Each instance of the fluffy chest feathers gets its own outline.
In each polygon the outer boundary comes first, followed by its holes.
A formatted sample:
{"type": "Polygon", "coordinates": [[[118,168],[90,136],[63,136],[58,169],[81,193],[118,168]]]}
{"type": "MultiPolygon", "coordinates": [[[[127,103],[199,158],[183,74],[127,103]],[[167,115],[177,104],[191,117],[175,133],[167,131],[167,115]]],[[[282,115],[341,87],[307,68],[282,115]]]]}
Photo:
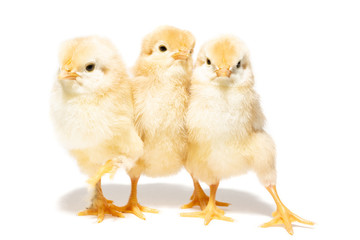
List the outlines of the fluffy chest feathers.
{"type": "Polygon", "coordinates": [[[169,133],[172,132],[176,134],[184,130],[184,119],[188,95],[187,84],[188,86],[189,77],[185,74],[180,74],[176,71],[177,75],[164,74],[161,78],[163,79],[139,78],[135,81],[136,86],[134,90],[136,125],[140,133],[148,137],[156,135],[158,133],[165,132],[169,133]]]}
{"type": "Polygon", "coordinates": [[[218,141],[223,142],[225,141],[240,140],[247,136],[251,128],[253,102],[252,91],[246,90],[240,90],[237,88],[222,88],[218,86],[199,84],[192,85],[190,102],[187,117],[187,126],[189,130],[189,137],[191,141],[199,142],[204,141],[211,142],[218,141]]]}
{"type": "Polygon", "coordinates": [[[107,104],[102,101],[88,101],[89,99],[78,97],[67,99],[62,94],[61,89],[54,89],[52,103],[51,114],[54,121],[55,129],[59,137],[62,144],[68,149],[79,149],[93,147],[104,141],[113,138],[115,128],[119,119],[117,117],[114,111],[111,111],[111,103],[107,104]]]}

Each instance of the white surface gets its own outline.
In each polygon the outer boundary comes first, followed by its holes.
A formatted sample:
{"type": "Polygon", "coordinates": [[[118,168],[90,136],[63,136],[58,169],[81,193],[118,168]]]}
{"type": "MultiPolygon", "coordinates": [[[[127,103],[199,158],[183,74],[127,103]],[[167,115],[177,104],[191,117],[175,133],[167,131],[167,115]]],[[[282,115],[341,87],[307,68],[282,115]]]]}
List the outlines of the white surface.
{"type": "MultiPolygon", "coordinates": [[[[328,237],[350,239],[357,235],[359,208],[359,140],[360,66],[359,6],[356,1],[300,1],[296,3],[288,1],[175,1],[42,1],[2,2],[0,8],[1,35],[0,40],[0,63],[1,69],[0,110],[1,166],[0,170],[1,194],[0,239],[74,239],[78,237],[85,239],[192,239],[196,238],[213,239],[291,239],[285,230],[278,227],[264,229],[257,227],[271,219],[270,214],[275,208],[274,202],[252,173],[221,182],[217,200],[232,202],[225,214],[235,219],[234,223],[213,220],[206,228],[202,219],[181,218],[179,206],[187,202],[192,190],[191,178],[184,171],[174,177],[153,179],[142,177],[139,184],[139,198],[142,204],[159,209],[159,214],[146,214],[146,222],[128,213],[124,219],[105,218],[103,223],[97,225],[95,217],[79,217],[75,214],[87,206],[85,176],[81,175],[75,163],[56,141],[48,115],[50,89],[57,70],[57,52],[60,42],[69,38],[93,34],[109,37],[117,46],[128,66],[133,64],[139,52],[142,37],[159,25],[167,24],[190,30],[197,38],[195,57],[202,42],[220,33],[232,33],[241,37],[250,49],[257,87],[267,119],[267,129],[277,143],[278,153],[278,191],[283,202],[294,212],[318,224],[313,227],[303,227],[298,224],[294,227],[294,239],[324,239],[328,237]]],[[[104,177],[104,193],[118,205],[125,204],[129,191],[129,180],[123,171],[111,181],[104,177]]]]}

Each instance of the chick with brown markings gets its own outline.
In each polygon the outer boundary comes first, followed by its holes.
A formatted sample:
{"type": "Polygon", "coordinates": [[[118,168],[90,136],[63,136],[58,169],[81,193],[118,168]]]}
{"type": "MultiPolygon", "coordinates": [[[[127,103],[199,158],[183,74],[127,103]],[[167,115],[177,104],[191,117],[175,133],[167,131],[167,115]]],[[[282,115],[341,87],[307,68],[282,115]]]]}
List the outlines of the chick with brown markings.
{"type": "Polygon", "coordinates": [[[114,173],[118,167],[131,168],[143,153],[143,144],[135,129],[133,113],[133,100],[131,90],[131,84],[123,62],[112,43],[106,39],[98,37],[85,37],[69,40],[63,43],[59,54],[60,68],[58,77],[54,84],[51,101],[51,114],[56,132],[62,144],[76,160],[82,172],[88,175],[92,196],[92,205],[78,215],[96,215],[99,222],[103,221],[105,214],[109,214],[119,217],[123,217],[120,208],[104,197],[101,186],[101,178],[106,172],[114,173]]]}
{"type": "Polygon", "coordinates": [[[215,206],[215,196],[220,180],[245,173],[249,170],[254,170],[260,181],[273,197],[277,206],[273,220],[262,226],[267,227],[279,224],[284,224],[287,231],[293,235],[292,222],[297,221],[301,223],[313,225],[313,223],[299,217],[293,213],[281,202],[276,190],[275,145],[271,137],[263,130],[265,119],[260,106],[259,96],[254,89],[254,78],[249,57],[249,52],[244,43],[234,36],[225,35],[205,43],[199,53],[192,78],[189,105],[187,113],[186,124],[189,133],[188,137],[189,145],[185,166],[195,179],[203,181],[210,186],[210,199],[205,209],[200,212],[180,214],[186,217],[204,217],[206,226],[213,218],[228,221],[233,221],[231,218],[224,216],[224,211],[215,206]]]}

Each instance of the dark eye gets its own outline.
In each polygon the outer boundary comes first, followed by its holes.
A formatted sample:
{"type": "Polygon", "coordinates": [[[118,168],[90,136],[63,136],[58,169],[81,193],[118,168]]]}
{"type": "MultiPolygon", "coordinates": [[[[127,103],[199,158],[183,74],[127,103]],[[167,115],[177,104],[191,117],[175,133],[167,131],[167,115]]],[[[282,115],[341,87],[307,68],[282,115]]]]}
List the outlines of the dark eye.
{"type": "Polygon", "coordinates": [[[240,68],[241,65],[241,61],[239,61],[236,66],[238,68],[240,68]]]}
{"type": "Polygon", "coordinates": [[[209,66],[211,63],[210,59],[206,58],[208,59],[206,61],[209,66]]]}
{"type": "Polygon", "coordinates": [[[190,52],[191,55],[193,53],[193,49],[191,49],[190,52]]]}
{"type": "Polygon", "coordinates": [[[160,45],[162,46],[159,46],[159,50],[162,52],[168,51],[167,50],[167,49],[164,45],[160,45]]]}
{"type": "Polygon", "coordinates": [[[85,68],[87,72],[92,72],[95,68],[95,64],[93,63],[91,63],[87,65],[86,66],[85,68]]]}

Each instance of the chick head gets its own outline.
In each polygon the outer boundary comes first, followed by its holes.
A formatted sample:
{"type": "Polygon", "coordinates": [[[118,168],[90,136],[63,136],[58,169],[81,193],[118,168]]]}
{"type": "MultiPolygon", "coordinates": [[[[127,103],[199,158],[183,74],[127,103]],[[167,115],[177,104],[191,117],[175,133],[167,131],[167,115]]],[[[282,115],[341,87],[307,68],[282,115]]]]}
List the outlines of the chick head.
{"type": "Polygon", "coordinates": [[[72,94],[86,94],[95,93],[110,88],[116,80],[122,77],[121,74],[125,76],[126,72],[119,55],[117,53],[116,49],[109,40],[102,38],[93,36],[89,37],[77,38],[66,41],[61,45],[59,55],[60,68],[58,75],[58,80],[61,84],[65,92],[72,94]]]}
{"type": "Polygon", "coordinates": [[[201,47],[195,66],[194,77],[197,81],[219,85],[232,86],[238,86],[250,84],[253,84],[253,76],[250,63],[248,49],[242,41],[236,37],[229,35],[224,35],[207,42],[201,47]]]}
{"type": "Polygon", "coordinates": [[[185,67],[191,70],[193,64],[192,55],[195,44],[195,38],[189,31],[183,30],[170,26],[162,26],[144,37],[140,56],[138,62],[136,71],[140,74],[144,74],[144,72],[149,72],[149,70],[158,70],[163,71],[171,67],[176,66],[185,67]]]}

